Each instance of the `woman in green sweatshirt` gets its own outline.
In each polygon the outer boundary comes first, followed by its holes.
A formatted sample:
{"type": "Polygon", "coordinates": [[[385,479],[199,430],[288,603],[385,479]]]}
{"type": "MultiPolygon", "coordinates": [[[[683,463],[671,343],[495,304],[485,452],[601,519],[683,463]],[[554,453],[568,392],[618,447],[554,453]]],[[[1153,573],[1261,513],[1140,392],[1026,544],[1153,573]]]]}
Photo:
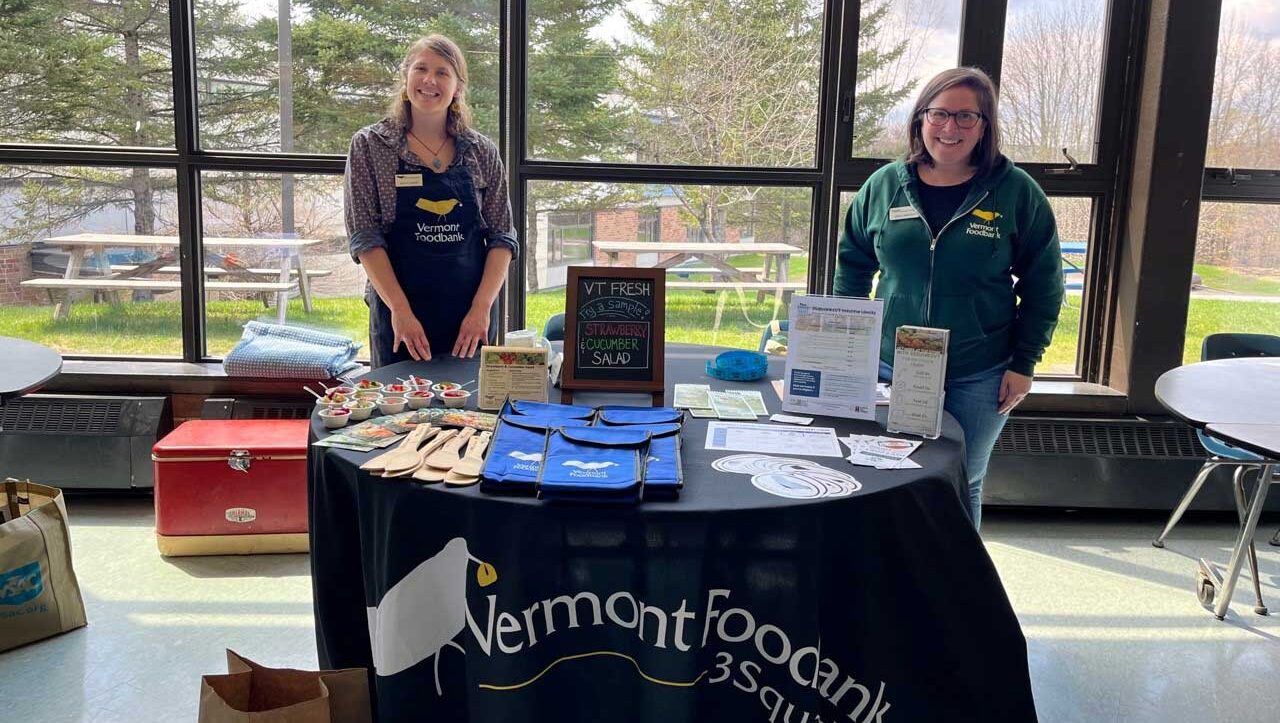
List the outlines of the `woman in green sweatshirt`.
{"type": "Polygon", "coordinates": [[[971,519],[980,524],[982,482],[993,447],[1010,411],[1030,392],[1035,365],[1052,339],[1063,297],[1060,250],[1052,208],[1037,183],[1000,153],[996,93],[990,78],[978,68],[958,68],[942,72],[925,85],[910,115],[907,157],[877,170],[860,189],[844,221],[834,281],[836,295],[869,297],[875,273],[880,272],[875,297],[885,302],[880,375],[884,382],[891,378],[895,331],[901,324],[950,329],[944,407],[964,429],[971,519]]]}

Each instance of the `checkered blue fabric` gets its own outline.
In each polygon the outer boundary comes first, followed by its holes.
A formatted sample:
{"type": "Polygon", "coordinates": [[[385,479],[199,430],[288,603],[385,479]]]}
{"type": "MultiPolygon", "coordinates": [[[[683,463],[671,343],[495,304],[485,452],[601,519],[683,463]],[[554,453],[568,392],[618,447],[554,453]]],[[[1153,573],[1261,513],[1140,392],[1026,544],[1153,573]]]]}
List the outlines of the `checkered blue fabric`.
{"type": "Polygon", "coordinates": [[[342,336],[304,328],[251,321],[245,325],[242,338],[222,362],[228,376],[275,378],[326,379],[339,377],[361,367],[354,357],[362,345],[342,336]]]}

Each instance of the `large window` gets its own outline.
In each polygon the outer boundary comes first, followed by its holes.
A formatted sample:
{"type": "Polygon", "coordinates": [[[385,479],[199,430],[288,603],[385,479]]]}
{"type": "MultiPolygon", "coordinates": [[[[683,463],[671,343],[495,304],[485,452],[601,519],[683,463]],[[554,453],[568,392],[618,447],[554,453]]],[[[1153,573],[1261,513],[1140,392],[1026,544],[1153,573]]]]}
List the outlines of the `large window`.
{"type": "Polygon", "coordinates": [[[144,168],[0,165],[0,335],[31,339],[54,346],[64,353],[111,356],[181,357],[181,299],[177,255],[178,246],[174,171],[144,168]]]}
{"type": "Polygon", "coordinates": [[[1000,117],[1004,152],[1015,161],[1066,163],[1069,157],[1080,163],[1096,163],[1095,140],[1105,45],[1106,0],[1059,0],[1051,3],[1038,0],[1010,0],[1008,7],[1001,74],[1000,117]]]}
{"type": "Polygon", "coordinates": [[[853,156],[874,158],[894,158],[902,155],[906,149],[908,115],[923,84],[940,71],[956,66],[959,53],[962,0],[869,0],[860,5],[858,69],[853,109],[853,156]]]}
{"type": "Polygon", "coordinates": [[[1280,31],[1275,22],[1264,22],[1257,4],[1241,0],[1224,0],[1220,26],[1206,159],[1207,168],[1199,220],[1183,357],[1186,362],[1198,360],[1204,336],[1219,332],[1242,332],[1280,334],[1280,214],[1280,95],[1276,77],[1280,69],[1280,31]]]}
{"type": "Polygon", "coordinates": [[[367,345],[368,309],[364,301],[366,278],[362,267],[351,262],[343,220],[342,178],[335,176],[234,172],[209,172],[201,175],[205,290],[219,290],[219,299],[210,298],[205,305],[207,354],[222,357],[239,340],[244,323],[253,320],[299,324],[342,334],[367,345]]]}
{"type": "Polygon", "coordinates": [[[794,167],[815,167],[824,4],[821,0],[672,0],[663,2],[530,0],[528,7],[528,156],[541,160],[577,160],[679,165],[794,167]]]}
{"type": "Polygon", "coordinates": [[[765,327],[774,319],[786,318],[789,296],[806,289],[811,195],[808,189],[774,187],[561,183],[533,181],[530,185],[530,199],[560,204],[572,203],[578,210],[571,215],[551,210],[534,212],[524,235],[528,243],[540,246],[553,242],[566,215],[578,217],[570,229],[589,232],[590,258],[557,264],[545,248],[530,249],[531,256],[549,261],[531,269],[527,283],[526,324],[540,329],[549,317],[564,310],[566,268],[569,263],[613,267],[663,267],[668,269],[666,331],[668,341],[755,348],[765,327]],[[657,238],[639,232],[648,219],[657,238]]]}
{"type": "MultiPolygon", "coordinates": [[[[906,115],[927,78],[965,59],[1001,77],[1006,149],[1051,195],[1069,251],[1063,261],[1073,286],[1045,373],[1087,376],[1094,372],[1103,270],[1093,259],[1108,257],[1126,86],[1123,39],[1138,5],[1132,0],[1006,0],[509,0],[349,2],[245,0],[30,0],[0,9],[0,248],[5,255],[0,332],[47,342],[68,355],[139,356],[205,361],[224,355],[249,319],[279,320],[330,329],[366,342],[365,276],[347,255],[340,180],[351,135],[384,116],[406,46],[425,33],[442,33],[456,39],[467,57],[476,127],[502,148],[522,250],[506,296],[510,326],[538,326],[562,304],[565,269],[574,263],[667,266],[672,290],[671,339],[755,348],[761,326],[784,315],[791,294],[830,290],[839,216],[851,190],[905,147],[906,115]],[[1059,168],[1062,146],[1081,164],[1079,169],[1059,168]]],[[[1265,70],[1242,63],[1214,121],[1221,147],[1268,149],[1265,70]]],[[[1245,21],[1235,24],[1253,40],[1242,53],[1271,63],[1275,41],[1245,21]]]]}
{"type": "Polygon", "coordinates": [[[498,2],[415,2],[335,3],[313,0],[291,0],[288,14],[280,16],[279,3],[248,0],[196,0],[195,25],[201,136],[203,148],[316,153],[345,153],[353,132],[382,118],[391,99],[397,71],[409,42],[423,35],[440,32],[453,38],[465,52],[469,73],[468,100],[473,109],[476,128],[493,138],[498,134],[498,2]]]}
{"type": "Polygon", "coordinates": [[[173,147],[175,139],[169,29],[168,0],[36,0],[0,4],[0,142],[80,144],[116,147],[173,147]]]}

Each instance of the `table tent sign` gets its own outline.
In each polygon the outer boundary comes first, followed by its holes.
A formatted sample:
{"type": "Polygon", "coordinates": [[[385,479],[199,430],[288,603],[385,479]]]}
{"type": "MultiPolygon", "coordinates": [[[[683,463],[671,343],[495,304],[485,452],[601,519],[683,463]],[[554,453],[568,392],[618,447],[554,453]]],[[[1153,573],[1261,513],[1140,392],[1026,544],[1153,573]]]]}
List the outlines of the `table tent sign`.
{"type": "Polygon", "coordinates": [[[793,297],[789,310],[788,348],[785,368],[783,409],[787,411],[857,419],[874,420],[883,309],[881,300],[809,295],[793,297]]]}

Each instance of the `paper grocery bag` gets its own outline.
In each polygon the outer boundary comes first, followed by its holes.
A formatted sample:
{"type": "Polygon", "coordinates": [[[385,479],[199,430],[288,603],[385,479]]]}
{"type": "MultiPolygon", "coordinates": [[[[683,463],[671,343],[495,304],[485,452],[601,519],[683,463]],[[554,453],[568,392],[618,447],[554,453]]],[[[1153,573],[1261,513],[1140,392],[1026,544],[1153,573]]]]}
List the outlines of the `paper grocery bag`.
{"type": "Polygon", "coordinates": [[[202,676],[199,723],[371,723],[371,715],[367,671],[362,668],[327,671],[304,671],[292,669],[274,669],[259,665],[227,649],[228,674],[202,676]]]}
{"type": "Polygon", "coordinates": [[[61,489],[9,478],[0,485],[0,556],[0,652],[86,625],[85,609],[73,567],[65,504],[61,489]]]}

